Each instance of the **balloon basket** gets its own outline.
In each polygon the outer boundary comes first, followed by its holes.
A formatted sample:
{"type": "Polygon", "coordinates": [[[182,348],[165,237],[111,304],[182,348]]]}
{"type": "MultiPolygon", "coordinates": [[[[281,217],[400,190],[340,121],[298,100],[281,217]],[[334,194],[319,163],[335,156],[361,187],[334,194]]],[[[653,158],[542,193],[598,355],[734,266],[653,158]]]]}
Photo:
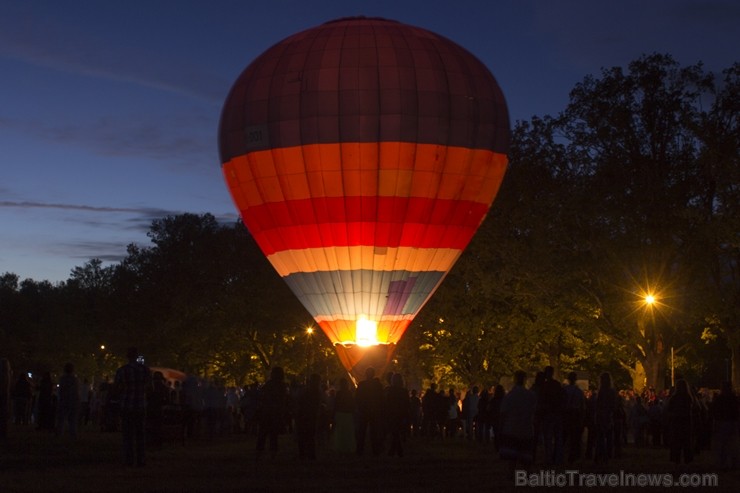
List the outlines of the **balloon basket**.
{"type": "Polygon", "coordinates": [[[367,368],[372,367],[375,369],[375,375],[382,379],[385,371],[391,360],[393,354],[396,348],[396,344],[391,343],[366,346],[362,346],[354,344],[335,344],[335,349],[338,356],[344,366],[347,370],[355,386],[359,381],[364,380],[367,368]]]}

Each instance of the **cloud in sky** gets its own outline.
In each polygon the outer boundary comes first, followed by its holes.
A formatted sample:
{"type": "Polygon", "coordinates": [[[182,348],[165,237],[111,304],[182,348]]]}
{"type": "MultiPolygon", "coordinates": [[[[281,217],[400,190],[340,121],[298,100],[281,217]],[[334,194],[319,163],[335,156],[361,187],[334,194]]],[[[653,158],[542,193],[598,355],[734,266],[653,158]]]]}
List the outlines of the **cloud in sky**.
{"type": "MultiPolygon", "coordinates": [[[[18,201],[0,200],[0,208],[48,209],[89,212],[112,213],[119,212],[136,214],[139,218],[148,220],[149,222],[169,216],[182,214],[186,211],[177,211],[146,207],[120,207],[98,206],[78,204],[49,203],[29,201],[18,201]]],[[[216,216],[216,219],[220,222],[234,222],[238,218],[237,214],[231,214],[227,213],[216,216]]]]}
{"type": "MultiPolygon", "coordinates": [[[[57,280],[66,279],[71,269],[93,258],[97,258],[109,263],[118,263],[126,257],[128,244],[151,246],[148,236],[153,221],[184,212],[153,207],[125,207],[43,202],[27,200],[0,200],[0,214],[6,213],[9,221],[20,220],[29,226],[23,234],[17,233],[10,237],[0,237],[0,272],[15,272],[26,278],[30,263],[43,268],[47,275],[57,280]],[[36,213],[44,215],[43,223],[36,217],[36,213]],[[52,242],[46,238],[50,233],[54,237],[52,242]]],[[[237,213],[226,213],[215,216],[218,222],[225,225],[234,224],[238,219],[237,213]]],[[[9,195],[7,189],[1,189],[2,194],[9,195]]],[[[33,275],[37,280],[39,275],[33,275]]]]}
{"type": "Polygon", "coordinates": [[[129,212],[140,213],[149,215],[156,214],[160,217],[177,213],[153,208],[136,208],[114,207],[69,204],[47,203],[27,201],[0,201],[0,207],[36,208],[45,208],[54,209],[73,210],[93,212],[129,212]]]}
{"type": "Polygon", "coordinates": [[[156,122],[144,116],[137,118],[118,118],[111,116],[99,117],[93,121],[78,120],[73,123],[67,122],[0,117],[0,128],[34,138],[66,145],[74,145],[91,151],[102,156],[121,157],[142,157],[163,162],[169,166],[173,163],[182,166],[211,170],[218,164],[217,149],[215,142],[216,115],[191,114],[180,115],[161,115],[156,117],[156,122]]]}
{"type": "MultiPolygon", "coordinates": [[[[0,55],[38,66],[85,76],[103,78],[179,94],[205,101],[215,105],[220,105],[230,81],[214,73],[207,72],[202,65],[189,64],[186,57],[173,56],[172,52],[154,51],[144,51],[142,45],[144,41],[132,36],[124,42],[102,36],[91,26],[84,30],[79,30],[79,23],[66,23],[40,11],[30,14],[6,23],[0,22],[0,55]]],[[[105,29],[104,25],[97,29],[105,29]]]]}
{"type": "MultiPolygon", "coordinates": [[[[75,113],[40,113],[27,106],[14,115],[8,111],[0,111],[0,128],[33,138],[80,147],[102,156],[123,157],[142,157],[159,161],[171,169],[184,167],[209,171],[218,164],[216,136],[221,105],[233,81],[200,60],[195,62],[183,46],[165,46],[186,42],[174,37],[159,38],[156,48],[143,36],[137,36],[120,27],[122,18],[133,15],[133,9],[109,5],[104,8],[95,7],[96,21],[80,29],[80,18],[90,15],[81,5],[64,6],[48,5],[44,9],[19,4],[6,7],[10,12],[5,22],[0,15],[0,58],[26,65],[27,79],[18,79],[18,90],[25,92],[24,101],[33,101],[40,108],[57,106],[55,98],[65,97],[66,87],[50,84],[36,93],[24,86],[24,80],[58,80],[56,76],[29,67],[37,67],[84,78],[72,80],[78,90],[84,87],[94,88],[79,103],[80,111],[75,113]],[[90,104],[106,110],[93,116],[85,112],[90,104]],[[119,101],[137,100],[136,106],[119,105],[119,101]],[[97,91],[106,86],[106,92],[97,91]]],[[[80,97],[69,92],[70,97],[80,97]]]]}

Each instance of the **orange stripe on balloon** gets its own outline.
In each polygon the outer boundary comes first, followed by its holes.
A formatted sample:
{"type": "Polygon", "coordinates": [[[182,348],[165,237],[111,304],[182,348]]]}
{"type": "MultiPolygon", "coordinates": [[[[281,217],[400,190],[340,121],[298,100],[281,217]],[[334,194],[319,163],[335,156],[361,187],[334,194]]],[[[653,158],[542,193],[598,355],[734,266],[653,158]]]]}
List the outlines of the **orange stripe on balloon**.
{"type": "Polygon", "coordinates": [[[282,277],[295,273],[342,270],[353,270],[364,269],[378,271],[404,270],[409,272],[432,271],[447,272],[461,254],[461,250],[445,248],[431,249],[421,249],[409,247],[389,248],[369,245],[346,247],[323,247],[281,251],[268,256],[268,260],[282,277]]]}
{"type": "Polygon", "coordinates": [[[255,151],[231,159],[223,164],[223,172],[229,185],[237,184],[244,193],[243,203],[247,208],[267,203],[323,197],[364,196],[405,196],[473,201],[489,205],[495,196],[507,165],[507,156],[487,150],[403,142],[382,142],[378,143],[347,143],[319,144],[255,151]]]}
{"type": "MultiPolygon", "coordinates": [[[[322,320],[318,322],[323,331],[334,344],[342,344],[355,343],[356,339],[356,320],[336,319],[338,320],[322,320]]],[[[378,342],[382,344],[389,343],[397,343],[411,322],[411,317],[406,319],[386,321],[382,320],[377,322],[377,336],[378,342]]]]}

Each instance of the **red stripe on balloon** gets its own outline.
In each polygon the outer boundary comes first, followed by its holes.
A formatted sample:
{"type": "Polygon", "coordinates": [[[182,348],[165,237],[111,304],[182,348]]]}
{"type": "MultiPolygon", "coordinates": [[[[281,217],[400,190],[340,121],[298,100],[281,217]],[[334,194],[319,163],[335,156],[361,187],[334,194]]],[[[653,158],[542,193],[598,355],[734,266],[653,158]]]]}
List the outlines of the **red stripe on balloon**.
{"type": "Polygon", "coordinates": [[[460,226],[432,225],[416,223],[389,223],[358,222],[354,223],[332,223],[278,227],[252,234],[266,256],[285,250],[341,246],[353,246],[370,245],[380,247],[448,248],[462,250],[467,246],[476,230],[474,226],[460,226]]]}
{"type": "Polygon", "coordinates": [[[388,223],[422,223],[436,225],[456,225],[466,227],[477,227],[488,209],[488,205],[465,200],[445,200],[428,198],[368,196],[364,197],[322,197],[271,203],[250,207],[243,212],[243,220],[253,234],[274,228],[290,226],[341,223],[367,222],[388,223]]]}

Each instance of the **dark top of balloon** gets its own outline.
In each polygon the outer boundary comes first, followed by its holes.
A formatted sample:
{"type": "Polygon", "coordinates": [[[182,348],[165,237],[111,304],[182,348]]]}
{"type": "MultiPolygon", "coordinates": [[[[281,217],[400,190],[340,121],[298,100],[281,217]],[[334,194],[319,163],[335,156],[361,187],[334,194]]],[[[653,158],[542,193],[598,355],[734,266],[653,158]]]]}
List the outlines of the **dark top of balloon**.
{"type": "Polygon", "coordinates": [[[225,102],[220,122],[219,141],[222,163],[251,151],[319,143],[366,142],[412,142],[490,150],[501,153],[508,151],[510,133],[508,112],[503,94],[491,72],[472,54],[451,40],[424,29],[381,18],[353,17],[334,20],[292,35],[269,48],[249,65],[237,79],[225,102]]]}
{"type": "Polygon", "coordinates": [[[362,20],[368,20],[388,22],[392,22],[400,24],[398,21],[393,20],[375,16],[369,16],[359,15],[357,16],[348,16],[336,19],[331,20],[324,23],[323,25],[326,25],[340,22],[362,20]]]}

